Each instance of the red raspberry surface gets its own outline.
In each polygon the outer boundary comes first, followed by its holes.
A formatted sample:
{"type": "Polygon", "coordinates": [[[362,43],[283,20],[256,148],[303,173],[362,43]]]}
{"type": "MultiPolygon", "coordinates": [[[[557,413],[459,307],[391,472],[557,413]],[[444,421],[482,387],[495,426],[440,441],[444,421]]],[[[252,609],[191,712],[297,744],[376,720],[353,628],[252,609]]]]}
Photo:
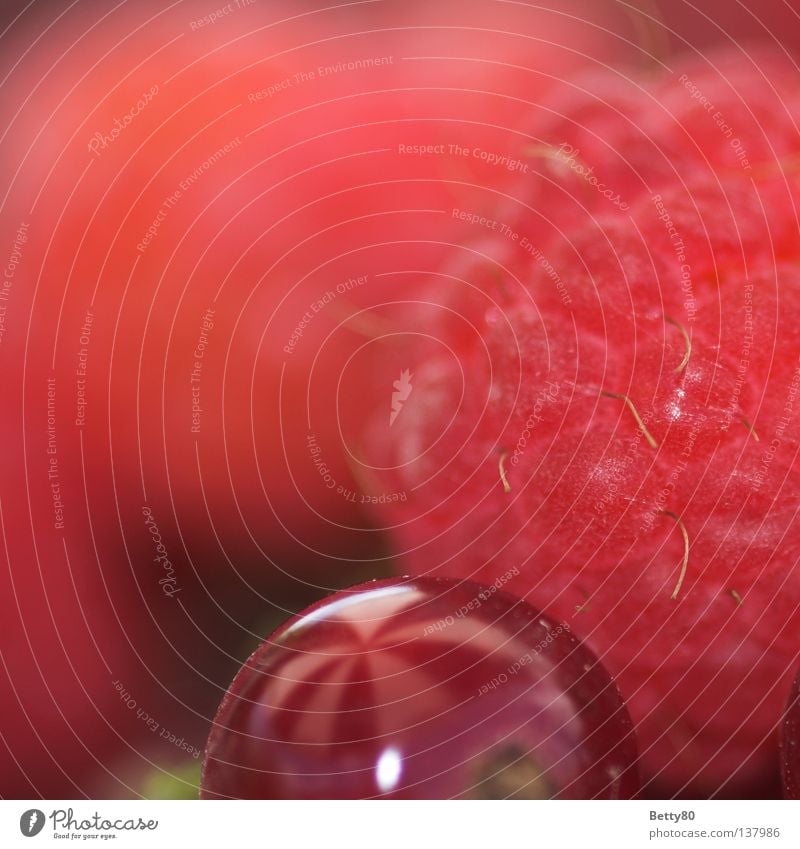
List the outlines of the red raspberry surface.
{"type": "Polygon", "coordinates": [[[551,144],[568,141],[630,205],[623,210],[570,170],[548,184],[525,187],[532,208],[504,209],[516,231],[536,234],[548,265],[513,244],[497,249],[495,268],[483,267],[462,303],[473,329],[439,327],[450,351],[418,364],[413,393],[389,435],[382,417],[368,428],[369,461],[382,468],[385,490],[408,492],[408,500],[384,507],[381,517],[392,529],[402,570],[460,576],[490,582],[513,566],[521,571],[508,588],[570,623],[615,675],[638,728],[649,792],[727,795],[744,794],[778,774],[777,728],[800,650],[800,520],[800,366],[797,181],[791,157],[800,151],[794,122],[799,100],[791,90],[792,72],[780,61],[756,56],[759,71],[729,53],[627,88],[610,75],[563,99],[561,119],[547,112],[538,125],[551,144]],[[677,79],[684,71],[736,128],[751,161],[744,168],[723,132],[677,79]]]}

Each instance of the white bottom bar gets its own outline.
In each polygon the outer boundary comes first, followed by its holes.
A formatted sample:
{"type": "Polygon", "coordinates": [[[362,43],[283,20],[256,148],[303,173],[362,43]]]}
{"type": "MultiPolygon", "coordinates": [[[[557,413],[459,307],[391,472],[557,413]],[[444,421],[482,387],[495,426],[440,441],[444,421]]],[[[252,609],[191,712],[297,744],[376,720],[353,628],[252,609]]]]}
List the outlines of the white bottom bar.
{"type": "Polygon", "coordinates": [[[644,846],[685,847],[800,846],[800,803],[779,801],[621,802],[295,802],[77,801],[43,802],[33,801],[0,801],[0,846],[33,846],[38,843],[136,845],[191,848],[220,845],[227,849],[320,847],[326,849],[414,849],[444,845],[458,849],[499,849],[523,847],[567,847],[575,849],[609,846],[640,849],[644,846]]]}

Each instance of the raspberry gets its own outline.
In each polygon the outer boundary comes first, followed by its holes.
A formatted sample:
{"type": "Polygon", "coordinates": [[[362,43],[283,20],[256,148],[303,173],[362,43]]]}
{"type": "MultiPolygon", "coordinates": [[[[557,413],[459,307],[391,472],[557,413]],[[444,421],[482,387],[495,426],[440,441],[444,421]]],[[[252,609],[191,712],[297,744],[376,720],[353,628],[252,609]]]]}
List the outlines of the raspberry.
{"type": "MultiPolygon", "coordinates": [[[[766,194],[761,205],[772,222],[796,218],[783,166],[795,167],[800,138],[800,108],[794,67],[788,60],[768,51],[752,51],[744,57],[739,50],[716,50],[701,59],[682,58],[670,63],[672,71],[650,79],[618,71],[588,73],[558,82],[534,112],[525,130],[531,141],[520,143],[531,173],[510,190],[518,202],[503,205],[501,216],[511,225],[535,228],[537,242],[562,241],[568,231],[593,226],[596,218],[625,212],[642,199],[705,181],[709,191],[722,180],[728,192],[741,177],[753,177],[766,194]],[[777,199],[781,215],[769,217],[777,199]]],[[[703,209],[702,198],[694,202],[691,187],[685,195],[692,209],[703,209]]],[[[731,209],[730,216],[743,212],[741,207],[731,209]]],[[[737,230],[746,231],[744,219],[737,230]]],[[[748,214],[759,214],[758,206],[748,214]]]]}
{"type": "MultiPolygon", "coordinates": [[[[681,111],[673,82],[651,84],[639,95],[638,124],[647,130],[641,142],[612,106],[566,103],[563,126],[586,124],[575,136],[549,129],[598,164],[597,176],[627,196],[630,210],[608,209],[603,197],[589,192],[580,223],[555,202],[542,207],[559,225],[542,244],[561,285],[542,263],[503,248],[508,273],[500,286],[489,277],[465,308],[474,316],[482,303],[485,317],[475,331],[453,343],[452,353],[417,367],[416,395],[390,440],[377,422],[369,428],[370,459],[390,468],[385,485],[412,493],[407,502],[386,508],[403,570],[491,581],[510,567],[520,569],[510,589],[571,624],[616,676],[636,722],[649,786],[671,793],[732,794],[776,770],[775,729],[797,655],[800,596],[794,576],[800,552],[798,527],[800,340],[793,318],[800,308],[795,187],[786,173],[742,168],[721,137],[698,125],[694,100],[681,111]],[[648,91],[673,91],[672,113],[697,130],[685,144],[648,91]],[[657,138],[674,170],[651,161],[652,140],[657,138]],[[600,155],[610,137],[621,161],[600,155]],[[625,170],[633,162],[641,179],[641,189],[625,170]]],[[[758,157],[789,157],[799,149],[792,117],[797,101],[784,76],[777,80],[792,108],[763,115],[768,129],[761,140],[760,111],[735,108],[737,90],[754,106],[764,82],[724,62],[734,94],[691,71],[731,118],[740,118],[741,136],[758,157]]],[[[514,228],[533,230],[537,218],[519,212],[514,228]]],[[[613,91],[613,79],[595,85],[613,91]]]]}

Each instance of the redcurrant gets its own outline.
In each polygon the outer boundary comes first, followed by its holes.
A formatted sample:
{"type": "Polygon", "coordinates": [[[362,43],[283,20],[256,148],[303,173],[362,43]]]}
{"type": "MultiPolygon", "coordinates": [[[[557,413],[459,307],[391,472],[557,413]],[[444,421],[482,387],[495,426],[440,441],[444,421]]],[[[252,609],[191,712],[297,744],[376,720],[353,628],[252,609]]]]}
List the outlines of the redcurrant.
{"type": "Polygon", "coordinates": [[[372,582],[332,595],[296,616],[262,644],[240,670],[224,698],[210,734],[202,778],[202,797],[269,798],[627,798],[637,789],[636,754],[630,718],[614,684],[597,659],[571,635],[567,626],[552,621],[524,602],[490,587],[445,579],[416,578],[372,582]]]}

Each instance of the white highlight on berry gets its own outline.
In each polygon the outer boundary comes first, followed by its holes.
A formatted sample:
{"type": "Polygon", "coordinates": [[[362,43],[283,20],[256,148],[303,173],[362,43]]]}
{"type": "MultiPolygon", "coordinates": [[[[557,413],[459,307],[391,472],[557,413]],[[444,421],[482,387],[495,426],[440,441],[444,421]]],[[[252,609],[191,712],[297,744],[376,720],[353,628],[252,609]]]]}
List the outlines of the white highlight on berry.
{"type": "MultiPolygon", "coordinates": [[[[300,617],[288,627],[282,636],[282,640],[295,635],[299,632],[318,622],[352,618],[353,614],[353,609],[357,610],[362,600],[359,592],[347,594],[341,598],[317,608],[300,617]]],[[[416,599],[416,594],[409,593],[408,588],[400,584],[392,586],[387,586],[371,591],[371,599],[378,600],[393,596],[405,594],[411,597],[409,603],[413,603],[416,599]]],[[[379,624],[382,620],[378,617],[370,620],[361,619],[357,620],[362,623],[366,621],[375,622],[379,624]]]]}
{"type": "Polygon", "coordinates": [[[402,772],[402,761],[399,752],[394,748],[388,748],[381,755],[378,760],[375,770],[376,781],[381,792],[385,793],[390,792],[396,788],[399,782],[402,772]]]}

